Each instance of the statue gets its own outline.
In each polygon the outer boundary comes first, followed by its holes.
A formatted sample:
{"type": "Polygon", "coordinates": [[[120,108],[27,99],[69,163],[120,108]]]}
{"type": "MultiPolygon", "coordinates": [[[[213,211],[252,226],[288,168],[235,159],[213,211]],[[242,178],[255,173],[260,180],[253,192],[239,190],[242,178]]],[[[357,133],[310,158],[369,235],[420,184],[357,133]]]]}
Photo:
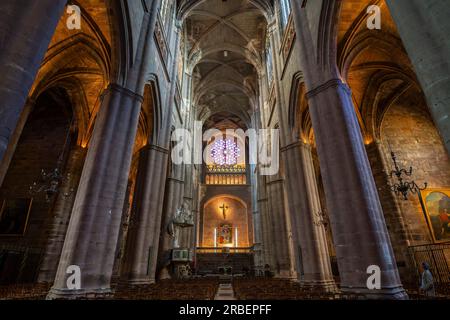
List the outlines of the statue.
{"type": "Polygon", "coordinates": [[[181,207],[177,209],[173,217],[168,226],[168,232],[170,236],[174,238],[174,248],[179,248],[179,229],[181,228],[194,227],[194,216],[192,212],[189,208],[187,201],[185,201],[181,207]]]}
{"type": "Polygon", "coordinates": [[[190,264],[183,264],[185,265],[181,265],[178,267],[178,271],[177,278],[180,279],[186,279],[191,277],[192,273],[191,269],[189,265],[190,264]]]}
{"type": "Polygon", "coordinates": [[[192,212],[189,208],[189,204],[185,201],[182,206],[178,209],[177,210],[173,220],[174,224],[178,225],[181,227],[187,227],[194,226],[194,219],[192,212]]]}

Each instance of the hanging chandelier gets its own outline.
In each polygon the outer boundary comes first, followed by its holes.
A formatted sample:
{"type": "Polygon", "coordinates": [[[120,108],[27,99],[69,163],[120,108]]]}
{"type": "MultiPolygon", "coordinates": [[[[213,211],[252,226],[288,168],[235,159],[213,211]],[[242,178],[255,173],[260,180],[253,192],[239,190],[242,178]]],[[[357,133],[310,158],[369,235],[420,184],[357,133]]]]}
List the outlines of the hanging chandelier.
{"type": "MultiPolygon", "coordinates": [[[[51,202],[52,200],[60,191],[61,186],[66,182],[70,180],[71,173],[64,176],[62,173],[63,169],[63,164],[66,154],[67,147],[70,145],[70,136],[73,120],[73,118],[70,123],[64,145],[62,150],[58,158],[56,167],[49,172],[43,169],[41,171],[39,179],[32,184],[29,188],[29,193],[34,196],[41,193],[45,194],[46,202],[51,202]]],[[[69,191],[63,194],[66,197],[70,196],[74,191],[72,187],[69,191]]]]}
{"type": "Polygon", "coordinates": [[[425,181],[423,189],[419,187],[414,180],[410,181],[405,180],[407,177],[411,177],[413,172],[413,168],[411,166],[408,170],[399,167],[395,153],[391,151],[391,157],[393,161],[395,170],[391,170],[390,177],[396,176],[398,182],[393,184],[394,185],[389,185],[392,191],[398,196],[403,196],[404,200],[408,200],[409,193],[415,194],[419,194],[423,190],[427,189],[427,184],[425,181]]]}
{"type": "MultiPolygon", "coordinates": [[[[70,173],[65,177],[61,172],[59,164],[58,166],[48,173],[43,169],[41,171],[40,177],[38,181],[33,183],[29,188],[30,194],[35,195],[40,193],[44,193],[46,198],[46,202],[50,202],[59,191],[62,184],[70,179],[70,173]]],[[[71,188],[70,192],[64,193],[64,196],[67,197],[74,191],[71,188]]]]}

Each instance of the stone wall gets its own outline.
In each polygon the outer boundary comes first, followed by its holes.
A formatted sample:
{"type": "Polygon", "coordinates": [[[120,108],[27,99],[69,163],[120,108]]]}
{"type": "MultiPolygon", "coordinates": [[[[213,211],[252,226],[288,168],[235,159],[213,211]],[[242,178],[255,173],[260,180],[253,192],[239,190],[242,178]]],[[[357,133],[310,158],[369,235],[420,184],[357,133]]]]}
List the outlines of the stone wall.
{"type": "MultiPolygon", "coordinates": [[[[437,188],[450,187],[450,160],[437,130],[427,110],[425,101],[415,93],[411,93],[387,111],[382,127],[382,139],[385,155],[390,160],[390,150],[395,151],[400,165],[408,169],[411,165],[414,169],[412,179],[421,186],[428,181],[428,188],[437,188]]],[[[407,228],[410,234],[411,245],[417,245],[431,242],[430,233],[417,195],[411,195],[408,201],[400,200],[399,205],[407,228]]],[[[391,170],[393,162],[389,162],[387,170],[391,170]]],[[[385,198],[382,204],[386,205],[387,202],[385,198]]]]}
{"type": "Polygon", "coordinates": [[[411,165],[413,169],[413,176],[407,180],[413,180],[422,187],[424,182],[429,182],[429,187],[450,187],[450,162],[439,134],[434,125],[421,94],[416,91],[412,90],[406,94],[395,104],[391,106],[384,116],[381,129],[381,139],[370,143],[366,148],[378,191],[385,219],[401,277],[404,284],[414,282],[415,269],[409,257],[407,247],[432,242],[431,238],[419,200],[418,195],[410,195],[408,201],[394,194],[389,186],[397,182],[396,178],[390,178],[390,172],[395,168],[391,156],[391,150],[396,154],[399,166],[408,170],[411,165]]]}

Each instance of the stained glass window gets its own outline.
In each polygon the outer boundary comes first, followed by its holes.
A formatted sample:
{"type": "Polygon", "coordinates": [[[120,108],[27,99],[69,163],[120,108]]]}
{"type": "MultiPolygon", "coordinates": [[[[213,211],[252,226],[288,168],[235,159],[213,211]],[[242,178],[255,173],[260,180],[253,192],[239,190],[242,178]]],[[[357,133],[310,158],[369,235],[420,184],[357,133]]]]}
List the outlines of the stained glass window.
{"type": "Polygon", "coordinates": [[[211,149],[211,156],[215,164],[220,166],[231,165],[236,165],[238,161],[240,154],[240,149],[234,140],[230,139],[217,139],[214,143],[211,149]]]}

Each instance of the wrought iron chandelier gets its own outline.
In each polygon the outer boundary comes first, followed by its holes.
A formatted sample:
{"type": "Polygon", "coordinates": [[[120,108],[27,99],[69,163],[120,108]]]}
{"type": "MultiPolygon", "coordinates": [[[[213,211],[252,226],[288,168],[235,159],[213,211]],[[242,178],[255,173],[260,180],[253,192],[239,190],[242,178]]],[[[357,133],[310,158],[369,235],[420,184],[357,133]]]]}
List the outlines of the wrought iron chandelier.
{"type": "Polygon", "coordinates": [[[404,200],[408,200],[409,193],[415,194],[419,194],[423,190],[427,189],[427,182],[425,182],[423,188],[419,187],[414,180],[410,181],[406,181],[406,177],[411,177],[413,172],[412,166],[410,166],[409,170],[404,169],[399,167],[395,153],[391,151],[391,157],[393,161],[395,170],[391,170],[390,177],[396,176],[398,182],[393,184],[394,185],[389,185],[392,191],[398,196],[403,196],[404,200]]]}
{"type": "MultiPolygon", "coordinates": [[[[58,163],[57,167],[48,173],[43,169],[41,171],[41,175],[38,181],[33,183],[30,187],[30,193],[34,195],[41,193],[45,193],[47,203],[51,201],[56,194],[59,193],[61,185],[66,181],[70,179],[70,173],[68,173],[66,177],[61,173],[60,169],[60,165],[58,163]]],[[[74,191],[71,188],[70,192],[64,193],[64,196],[67,197],[74,191]]]]}
{"type": "MultiPolygon", "coordinates": [[[[56,167],[49,172],[48,172],[42,168],[39,179],[32,184],[29,188],[29,194],[36,195],[41,193],[45,193],[46,202],[51,202],[55,195],[59,194],[61,186],[66,182],[70,180],[71,173],[63,174],[63,164],[66,153],[66,149],[70,144],[70,137],[73,120],[73,118],[70,123],[69,127],[63,148],[58,158],[56,167]]],[[[74,191],[72,187],[69,191],[63,194],[66,197],[70,196],[74,191]]]]}

